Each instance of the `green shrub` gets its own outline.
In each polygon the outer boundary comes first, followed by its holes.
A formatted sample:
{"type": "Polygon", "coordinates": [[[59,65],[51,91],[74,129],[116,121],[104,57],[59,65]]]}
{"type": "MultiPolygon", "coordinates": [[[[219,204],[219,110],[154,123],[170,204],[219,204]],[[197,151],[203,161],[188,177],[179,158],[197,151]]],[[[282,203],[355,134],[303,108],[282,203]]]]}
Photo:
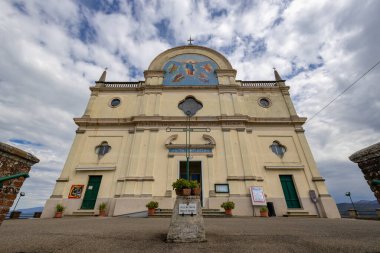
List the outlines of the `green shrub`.
{"type": "Polygon", "coordinates": [[[63,212],[65,208],[65,207],[60,204],[57,204],[56,207],[56,212],[63,212]]]}
{"type": "Polygon", "coordinates": [[[230,201],[229,201],[222,203],[221,207],[225,209],[225,210],[234,209],[235,207],[235,206],[234,202],[230,201]]]}
{"type": "Polygon", "coordinates": [[[153,208],[155,208],[153,209],[158,208],[159,204],[159,203],[154,201],[150,201],[150,202],[146,204],[146,207],[151,209],[153,208]]]}
{"type": "Polygon", "coordinates": [[[190,188],[192,189],[196,188],[200,188],[200,185],[198,181],[196,180],[191,180],[190,183],[190,188]]]}
{"type": "Polygon", "coordinates": [[[185,179],[181,178],[179,179],[178,179],[174,182],[172,184],[173,189],[178,190],[189,188],[190,188],[190,181],[189,181],[185,179]]]}
{"type": "Polygon", "coordinates": [[[101,211],[105,210],[107,206],[106,203],[101,203],[99,206],[99,210],[101,211]]]}

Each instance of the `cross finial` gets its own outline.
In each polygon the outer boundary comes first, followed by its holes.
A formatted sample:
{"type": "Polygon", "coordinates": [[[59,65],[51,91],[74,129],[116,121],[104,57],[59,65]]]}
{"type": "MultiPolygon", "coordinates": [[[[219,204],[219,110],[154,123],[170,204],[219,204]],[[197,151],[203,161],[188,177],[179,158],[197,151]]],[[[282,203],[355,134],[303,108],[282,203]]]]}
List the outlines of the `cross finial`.
{"type": "Polygon", "coordinates": [[[103,70],[107,71],[108,69],[108,67],[104,67],[106,68],[103,70]]]}
{"type": "Polygon", "coordinates": [[[275,69],[277,68],[273,67],[274,70],[277,70],[275,69]]]}
{"type": "Polygon", "coordinates": [[[188,41],[189,41],[189,45],[192,45],[192,41],[195,41],[191,39],[191,35],[190,38],[188,41]]]}

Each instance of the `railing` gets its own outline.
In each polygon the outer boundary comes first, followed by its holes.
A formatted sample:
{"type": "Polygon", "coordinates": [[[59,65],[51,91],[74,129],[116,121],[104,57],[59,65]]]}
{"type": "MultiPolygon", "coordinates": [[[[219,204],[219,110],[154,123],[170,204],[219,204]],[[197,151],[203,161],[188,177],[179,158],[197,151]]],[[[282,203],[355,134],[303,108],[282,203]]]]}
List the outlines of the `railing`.
{"type": "Polygon", "coordinates": [[[104,87],[111,88],[139,88],[141,86],[141,82],[104,82],[104,87]]]}
{"type": "Polygon", "coordinates": [[[3,181],[11,180],[17,178],[22,177],[27,178],[29,177],[28,173],[20,173],[12,175],[3,177],[0,178],[0,188],[3,187],[3,181]]]}
{"type": "MultiPolygon", "coordinates": [[[[358,217],[377,217],[376,209],[359,209],[358,211],[357,209],[358,217]]],[[[349,217],[349,211],[347,210],[339,210],[342,217],[346,218],[349,217]]]]}
{"type": "MultiPolygon", "coordinates": [[[[36,218],[40,218],[41,214],[41,212],[28,213],[24,213],[22,211],[16,219],[25,219],[36,218]],[[39,215],[36,215],[36,213],[39,213],[39,215]]],[[[5,218],[6,219],[11,219],[11,217],[10,217],[12,212],[8,212],[5,218]]]]}
{"type": "Polygon", "coordinates": [[[241,86],[244,87],[273,87],[277,86],[276,81],[241,81],[241,86]]]}

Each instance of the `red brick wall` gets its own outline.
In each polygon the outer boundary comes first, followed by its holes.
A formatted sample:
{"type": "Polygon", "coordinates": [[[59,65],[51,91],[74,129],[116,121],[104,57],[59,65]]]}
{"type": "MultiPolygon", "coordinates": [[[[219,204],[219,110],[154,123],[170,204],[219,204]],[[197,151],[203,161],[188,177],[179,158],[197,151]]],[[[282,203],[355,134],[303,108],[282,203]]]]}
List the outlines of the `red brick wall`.
{"type": "MultiPolygon", "coordinates": [[[[31,166],[40,161],[32,155],[21,150],[3,143],[0,143],[0,178],[16,174],[23,173],[29,173],[31,166]]],[[[3,181],[3,186],[0,190],[0,226],[5,217],[17,196],[17,195],[25,180],[25,178],[21,177],[11,180],[3,181]]]]}

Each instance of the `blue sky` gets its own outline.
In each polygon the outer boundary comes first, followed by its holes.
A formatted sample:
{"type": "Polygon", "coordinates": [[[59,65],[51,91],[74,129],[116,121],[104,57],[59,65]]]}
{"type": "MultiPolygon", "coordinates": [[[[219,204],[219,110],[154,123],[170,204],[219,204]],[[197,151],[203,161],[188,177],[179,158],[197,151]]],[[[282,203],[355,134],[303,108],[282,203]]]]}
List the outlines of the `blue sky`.
{"type": "MultiPolygon", "coordinates": [[[[36,155],[42,161],[34,167],[22,190],[28,194],[19,204],[20,208],[40,206],[48,199],[65,161],[77,128],[71,118],[82,116],[89,97],[89,89],[100,76],[104,68],[108,68],[108,80],[113,81],[143,80],[143,72],[154,58],[163,51],[176,46],[186,45],[191,34],[195,44],[210,47],[224,54],[238,72],[237,80],[274,80],[273,71],[275,66],[291,88],[290,92],[300,116],[311,117],[380,59],[380,37],[379,22],[380,2],[367,0],[359,3],[353,0],[322,1],[230,1],[226,0],[210,1],[84,1],[14,1],[0,1],[0,91],[0,141],[15,145],[36,155]]],[[[321,173],[333,197],[339,202],[346,201],[345,192],[351,190],[354,200],[375,199],[357,166],[347,158],[356,151],[379,141],[380,118],[376,116],[380,110],[380,90],[377,83],[380,78],[380,71],[378,66],[354,87],[314,119],[305,125],[306,135],[321,173]]]]}

